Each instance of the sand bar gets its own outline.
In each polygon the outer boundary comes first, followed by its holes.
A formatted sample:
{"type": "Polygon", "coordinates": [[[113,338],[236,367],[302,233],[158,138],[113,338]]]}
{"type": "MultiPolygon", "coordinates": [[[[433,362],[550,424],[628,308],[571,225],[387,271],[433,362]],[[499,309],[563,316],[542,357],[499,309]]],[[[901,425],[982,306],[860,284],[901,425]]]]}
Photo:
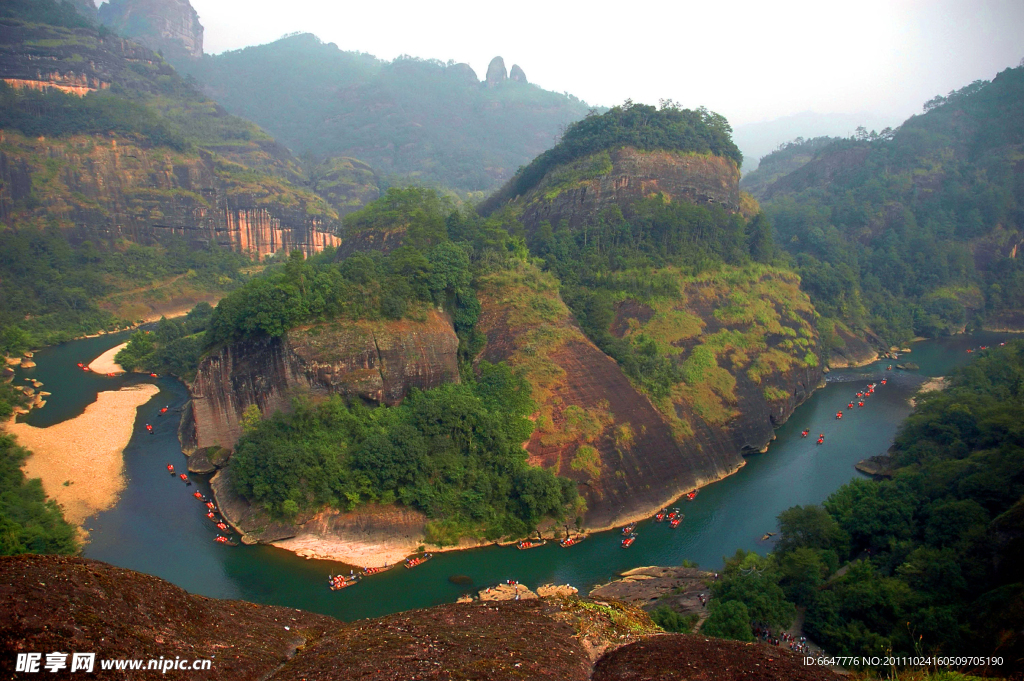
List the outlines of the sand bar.
{"type": "Polygon", "coordinates": [[[125,342],[103,353],[89,364],[88,368],[92,371],[99,374],[120,373],[124,372],[122,367],[113,360],[118,353],[129,344],[125,342]]]}
{"type": "Polygon", "coordinates": [[[80,526],[87,517],[114,505],[125,486],[123,451],[132,437],[137,409],[160,391],[156,385],[142,384],[118,391],[99,392],[96,402],[87,406],[83,414],[47,428],[38,428],[22,423],[7,423],[7,431],[17,437],[18,444],[33,452],[22,468],[28,478],[41,478],[46,495],[61,504],[67,521],[80,526]]]}

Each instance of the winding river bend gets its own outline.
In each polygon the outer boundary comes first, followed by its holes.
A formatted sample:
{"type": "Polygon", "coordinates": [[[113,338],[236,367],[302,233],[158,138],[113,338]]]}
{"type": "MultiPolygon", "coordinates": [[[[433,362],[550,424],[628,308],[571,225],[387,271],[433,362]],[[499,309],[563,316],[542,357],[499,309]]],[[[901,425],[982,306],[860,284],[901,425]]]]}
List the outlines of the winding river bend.
{"type": "MultiPolygon", "coordinates": [[[[648,521],[639,524],[636,544],[622,551],[617,532],[603,532],[568,550],[552,544],[524,552],[512,547],[492,547],[442,554],[414,569],[395,568],[336,593],[326,589],[327,574],[349,569],[337,563],[303,559],[272,546],[226,547],[214,543],[215,531],[191,491],[165,471],[166,463],[183,470],[186,464],[177,439],[178,418],[188,396],[185,387],[173,378],[110,378],[83,372],[76,367],[123,341],[123,335],[86,339],[38,351],[35,369],[19,369],[15,381],[30,375],[44,382],[52,395],[44,407],[21,419],[41,428],[77,416],[102,391],[145,380],[155,382],[161,392],[138,410],[134,434],[124,453],[127,487],[115,506],[86,520],[91,540],[84,548],[84,556],[158,576],[197,594],[299,608],[351,620],[454,601],[459,595],[514,578],[532,588],[550,582],[572,584],[584,592],[634,566],[678,564],[687,559],[713,570],[739,548],[765,553],[771,546],[760,537],[776,529],[776,515],[792,505],[819,503],[840,486],[860,474],[853,468],[856,461],[885,451],[910,410],[909,399],[926,377],[943,375],[970,360],[966,348],[1000,343],[1007,335],[986,333],[919,342],[908,357],[921,366],[919,372],[885,371],[887,362],[829,373],[827,386],[814,393],[779,430],[767,453],[753,455],[739,472],[702,490],[693,502],[679,502],[686,519],[676,530],[648,521]],[[836,422],[835,415],[861,387],[884,377],[890,379],[860,408],[836,422]],[[827,436],[824,446],[799,436],[804,428],[827,436]],[[472,586],[450,582],[455,574],[471,578],[472,586]],[[146,433],[145,423],[154,424],[153,434],[146,433]]],[[[209,493],[205,480],[198,487],[209,493]]]]}

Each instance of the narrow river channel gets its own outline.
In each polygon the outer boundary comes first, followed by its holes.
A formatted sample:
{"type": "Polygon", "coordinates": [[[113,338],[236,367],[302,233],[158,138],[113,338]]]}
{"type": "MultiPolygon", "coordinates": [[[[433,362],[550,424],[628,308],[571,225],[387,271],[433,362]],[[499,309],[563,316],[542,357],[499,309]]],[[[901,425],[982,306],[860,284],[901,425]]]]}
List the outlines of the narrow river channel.
{"type": "Polygon", "coordinates": [[[620,549],[618,532],[601,533],[570,549],[551,544],[524,552],[512,547],[492,547],[443,554],[412,570],[396,568],[335,593],[326,589],[327,574],[348,568],[337,563],[304,559],[273,547],[224,547],[213,542],[216,532],[187,487],[166,472],[166,463],[183,470],[186,464],[177,439],[178,418],[188,396],[185,387],[173,378],[105,377],[79,371],[76,363],[89,361],[125,339],[123,335],[86,339],[38,351],[36,369],[19,369],[15,381],[36,377],[53,393],[45,407],[22,418],[34,426],[49,426],[80,414],[98,392],[141,381],[154,381],[161,392],[138,410],[134,434],[124,453],[128,485],[116,506],[85,521],[91,537],[83,552],[86,557],[158,576],[197,594],[301,608],[351,620],[454,601],[460,594],[513,578],[532,588],[548,582],[572,584],[584,592],[630,568],[648,565],[675,565],[689,559],[710,570],[721,567],[724,557],[740,548],[764,553],[772,547],[760,537],[776,529],[776,515],[792,505],[820,503],[841,485],[860,474],[853,468],[856,461],[885,451],[910,410],[909,399],[926,377],[944,375],[970,361],[966,348],[1000,343],[1007,335],[985,333],[916,343],[908,358],[921,366],[919,372],[885,371],[887,361],[858,369],[832,371],[826,386],[815,393],[778,432],[767,453],[753,455],[739,472],[702,490],[693,502],[679,502],[686,519],[677,529],[648,521],[639,524],[637,542],[628,550],[620,549]],[[834,417],[865,384],[889,378],[864,405],[837,422],[834,417]],[[827,436],[823,446],[799,436],[804,429],[827,436]],[[450,576],[468,576],[473,585],[452,583],[450,576]],[[152,435],[145,431],[146,422],[155,425],[152,435]]]}

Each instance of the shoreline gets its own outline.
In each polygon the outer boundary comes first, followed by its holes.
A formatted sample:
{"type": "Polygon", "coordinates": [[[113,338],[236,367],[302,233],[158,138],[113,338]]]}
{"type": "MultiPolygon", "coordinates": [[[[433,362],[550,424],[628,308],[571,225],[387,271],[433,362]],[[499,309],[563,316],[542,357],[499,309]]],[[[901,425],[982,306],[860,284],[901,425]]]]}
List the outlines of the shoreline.
{"type": "Polygon", "coordinates": [[[106,375],[112,373],[116,374],[125,373],[123,368],[115,362],[115,356],[128,345],[128,341],[110,349],[101,354],[88,365],[89,370],[95,373],[106,375]]]}
{"type": "Polygon", "coordinates": [[[17,438],[17,444],[32,452],[22,467],[27,478],[40,478],[47,497],[56,501],[61,508],[67,521],[81,528],[87,517],[114,506],[125,486],[123,452],[134,432],[137,409],[151,400],[160,391],[156,385],[145,383],[115,391],[98,392],[96,401],[88,405],[82,414],[52,426],[40,428],[11,420],[4,429],[17,438]]]}
{"type": "MultiPolygon", "coordinates": [[[[474,549],[490,546],[514,545],[518,541],[498,540],[474,540],[463,536],[457,545],[439,547],[427,544],[423,538],[405,545],[386,549],[379,548],[378,542],[372,544],[335,537],[328,537],[310,532],[303,533],[300,529],[295,536],[268,542],[259,542],[294,553],[302,558],[335,561],[351,567],[390,567],[417,553],[415,549],[423,545],[425,552],[432,554],[474,549]],[[399,558],[398,554],[410,549],[399,558]]],[[[680,503],[689,491],[702,488],[725,479],[741,470],[747,463],[746,457],[741,455],[740,462],[718,477],[698,480],[692,485],[678,490],[670,499],[647,510],[618,518],[613,524],[594,528],[584,526],[576,529],[576,534],[589,535],[618,529],[625,525],[650,519],[660,510],[680,503]]],[[[219,499],[214,495],[217,505],[226,521],[244,538],[246,534],[232,519],[225,516],[219,499]]],[[[793,413],[817,391],[826,385],[824,380],[794,406],[793,413]]],[[[774,427],[772,435],[761,449],[761,453],[766,452],[776,437],[774,427]]],[[[557,540],[553,531],[541,532],[541,537],[550,541],[557,540]]]]}

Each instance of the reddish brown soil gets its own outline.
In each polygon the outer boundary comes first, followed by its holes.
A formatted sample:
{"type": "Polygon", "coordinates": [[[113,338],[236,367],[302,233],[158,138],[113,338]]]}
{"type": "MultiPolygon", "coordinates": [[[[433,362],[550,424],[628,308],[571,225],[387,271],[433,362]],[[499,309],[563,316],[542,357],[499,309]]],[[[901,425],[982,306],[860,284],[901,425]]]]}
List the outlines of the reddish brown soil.
{"type": "Polygon", "coordinates": [[[310,651],[305,651],[272,678],[276,680],[307,680],[356,679],[369,681],[460,680],[478,679],[482,681],[523,680],[584,681],[590,677],[591,661],[569,625],[552,619],[548,613],[559,610],[555,605],[539,600],[464,605],[444,605],[353,624],[330,636],[310,651]]]}
{"type": "MultiPolygon", "coordinates": [[[[0,677],[11,678],[17,652],[95,652],[99,658],[165,658],[212,659],[214,673],[173,671],[174,679],[260,679],[293,655],[297,648],[317,640],[340,623],[332,618],[282,607],[260,606],[240,601],[217,600],[191,595],[159,578],[114,567],[100,562],[78,558],[47,556],[24,556],[0,559],[0,677]]],[[[88,678],[170,678],[157,672],[102,672],[98,672],[88,678]]],[[[58,675],[45,672],[38,675],[54,678],[58,675]]]]}
{"type": "MultiPolygon", "coordinates": [[[[93,652],[98,657],[91,679],[197,679],[284,681],[412,681],[533,681],[750,680],[834,681],[839,678],[829,670],[803,666],[801,658],[779,648],[692,636],[658,634],[644,612],[624,605],[599,605],[575,598],[452,604],[351,623],[292,609],[196,597],[160,579],[90,560],[49,556],[0,557],[0,678],[14,678],[16,652],[93,652]],[[210,671],[101,671],[100,659],[159,659],[212,659],[210,671]]],[[[72,674],[39,673],[40,678],[75,678],[72,674]]]]}
{"type": "Polygon", "coordinates": [[[804,665],[801,657],[789,651],[766,645],[713,639],[697,635],[665,634],[627,645],[605,655],[597,664],[592,677],[593,681],[837,681],[845,678],[829,669],[804,665]]]}

